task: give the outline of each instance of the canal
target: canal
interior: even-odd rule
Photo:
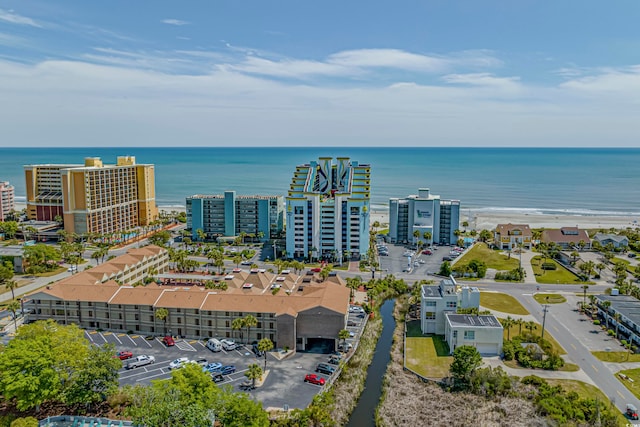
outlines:
[[[394,300],[386,300],[380,308],[380,312],[383,327],[377,343],[372,361],[367,371],[367,376],[364,390],[360,397],[347,425],[347,427],[370,427],[375,425],[375,410],[379,402],[382,392],[382,385],[387,366],[391,358],[390,353],[396,322],[393,316]]]

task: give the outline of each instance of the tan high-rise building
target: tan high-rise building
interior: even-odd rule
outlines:
[[[89,232],[103,234],[133,229],[134,227],[147,225],[159,216],[155,202],[155,189],[154,166],[149,164],[136,164],[134,156],[118,157],[116,165],[104,165],[100,158],[86,158],[84,165],[36,165],[24,167],[27,184],[27,204],[30,219],[45,220],[53,220],[56,214],[63,216],[65,232],[81,234]]]

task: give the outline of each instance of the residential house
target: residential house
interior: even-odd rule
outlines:
[[[479,353],[486,356],[492,356],[501,354],[503,342],[503,328],[501,324],[494,315],[474,315],[447,313],[445,315],[445,338],[449,346],[451,354],[459,346],[465,345],[476,347]]]
[[[610,244],[615,248],[621,248],[628,247],[629,241],[627,237],[623,235],[610,234],[597,232],[594,236],[592,241],[596,242],[597,241],[603,248]]]
[[[581,244],[584,244],[584,248],[591,248],[590,238],[585,230],[581,230],[577,227],[563,227],[559,229],[552,229],[544,230],[541,235],[541,242],[546,243],[554,243],[564,250],[576,248]]]
[[[527,249],[531,249],[533,235],[528,224],[510,224],[498,224],[494,234],[494,242],[499,249],[512,249],[517,248],[521,245]]]

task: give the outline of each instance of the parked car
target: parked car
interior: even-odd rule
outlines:
[[[310,271],[319,273],[320,271],[321,273],[322,269],[318,267],[314,268],[311,268]]]
[[[257,341],[252,344],[252,350],[257,357],[261,357],[264,356],[264,352],[260,350],[259,350]]]
[[[428,250],[424,250],[423,249],[422,254],[427,255],[431,255],[434,253],[431,250],[427,249]]]
[[[214,373],[220,370],[221,367],[222,369],[222,363],[212,362],[203,367],[203,371],[211,373]]]
[[[339,365],[341,358],[335,357],[337,356],[333,356],[329,358],[328,363],[332,365]]]
[[[137,356],[137,357],[130,359],[126,366],[126,369],[132,369],[150,364],[152,364],[156,361],[154,356],[142,355]]]
[[[208,363],[207,359],[203,358],[198,358],[200,359],[195,360],[196,363],[203,367],[205,367]]]
[[[355,335],[356,334],[352,331],[349,331],[349,335],[352,339]]]
[[[223,382],[225,380],[222,374],[218,373],[214,374],[212,374],[211,377],[214,382],[217,383]]]
[[[162,340],[163,344],[164,344],[168,347],[174,346],[175,345],[175,341],[172,336],[168,335],[166,335]]]
[[[627,256],[630,258],[634,258],[636,257],[636,253],[630,252],[629,252]]]
[[[210,350],[214,352],[218,352],[222,351],[222,344],[218,339],[212,338],[207,341],[206,347]]]
[[[169,365],[169,369],[177,369],[182,367],[185,363],[189,362],[189,359],[186,357],[181,357],[172,361]]]
[[[115,357],[119,358],[121,360],[125,360],[130,359],[134,356],[133,355],[131,351],[128,351],[124,350],[126,351],[121,351],[117,353]]]
[[[452,261],[453,258],[449,256],[445,256],[441,259],[444,261]]]
[[[379,255],[382,256],[389,256],[388,252],[379,252]]]
[[[229,351],[235,350],[237,346],[235,342],[235,341],[228,339],[224,339],[220,341],[224,350]]]
[[[220,368],[220,373],[224,375],[229,375],[235,372],[236,372],[236,367],[233,365],[227,365]]]
[[[246,261],[242,261],[241,264],[242,265],[247,265],[249,266],[253,264],[254,263],[250,260],[244,260]]]
[[[323,386],[326,382],[324,378],[315,374],[307,374],[304,379],[304,382]]]
[[[626,415],[632,420],[637,420],[639,419],[638,412],[637,408],[632,404],[627,404],[626,407]]]
[[[335,367],[328,364],[323,363],[319,363],[316,368],[315,372],[322,373],[328,375],[332,375],[335,371]]]
[[[246,391],[250,391],[255,389],[255,387],[252,380],[244,380],[239,386],[240,390]]]
[[[357,323],[354,321],[348,321],[347,324],[347,326],[357,326]]]

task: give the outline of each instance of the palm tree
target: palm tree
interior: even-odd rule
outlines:
[[[514,322],[519,328],[519,335],[523,334],[522,333],[522,327],[524,323],[524,320],[521,318],[519,318],[514,321]]]
[[[616,340],[618,337],[618,330],[620,318],[620,314],[616,312],[614,315],[614,318],[616,322],[615,333]]]
[[[263,352],[264,356],[264,369],[266,372],[267,362],[267,352],[271,351],[274,347],[274,346],[273,342],[269,339],[268,338],[264,338],[258,342],[258,347],[257,345],[258,350]]]
[[[534,321],[527,321],[525,324],[525,326],[530,332],[532,335],[532,331],[538,328]]]
[[[162,320],[164,325],[164,333],[166,336],[167,332],[167,328],[166,324],[169,313],[168,309],[164,308],[157,308],[155,312],[155,319]]]
[[[589,287],[588,285],[584,285],[582,286],[583,292],[583,310],[586,305],[586,293]]]
[[[338,338],[343,341],[342,342],[343,348],[344,348],[346,341],[346,339],[350,337],[350,333],[348,330],[344,329],[343,329],[339,331]]]
[[[608,331],[608,318],[609,320],[608,310],[611,305],[611,301],[603,301],[601,304],[601,305],[604,309],[605,320],[606,324],[606,328]]]
[[[248,379],[252,380],[252,386],[255,387],[255,383],[256,379],[261,378],[263,373],[263,371],[261,367],[257,364],[253,364],[249,365],[248,369],[245,373],[245,375]]]
[[[594,295],[589,295],[590,303],[590,312],[592,319],[593,317],[593,312],[595,304],[596,296]]]
[[[20,304],[17,300],[13,299],[12,301],[7,304],[6,308],[10,311],[12,312],[13,316],[15,332],[17,332],[17,318],[16,313],[20,308]]]
[[[237,318],[233,320],[231,326],[233,331],[234,330],[238,330],[240,334],[240,338],[242,341],[242,329],[245,325],[244,324],[244,319],[242,318]]]
[[[243,260],[242,256],[240,255],[235,255],[232,260],[235,265],[236,263],[236,268],[238,268],[240,264]]]
[[[421,234],[419,230],[415,230],[413,233],[413,235],[415,239],[416,246],[416,250],[418,250],[420,241],[419,239]]]
[[[433,243],[432,240],[432,233],[428,231],[427,231],[423,233],[423,236],[426,241],[429,242],[429,247],[431,247]]]
[[[202,241],[204,241],[206,238],[207,234],[201,229],[197,229],[196,232],[197,235],[199,240]]]
[[[7,289],[11,291],[12,295],[12,299],[16,299],[15,298],[14,290],[18,288],[18,282],[14,280],[10,279],[5,281],[4,285],[6,288]]]
[[[507,340],[510,341],[510,328],[516,324],[515,320],[509,316],[501,322],[504,329],[506,329],[507,333]]]
[[[258,323],[257,319],[253,316],[253,315],[249,314],[244,317],[243,322],[244,320],[244,325],[247,329],[247,344],[249,343],[250,333],[250,328],[256,326]]]

